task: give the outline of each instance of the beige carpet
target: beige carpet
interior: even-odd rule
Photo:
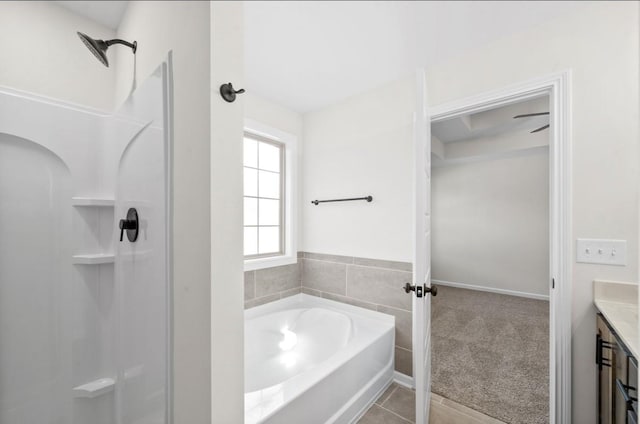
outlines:
[[[549,384],[548,374],[549,352],[549,302],[441,286],[437,296],[432,303],[432,391],[437,394],[507,423],[518,424],[548,424]]]

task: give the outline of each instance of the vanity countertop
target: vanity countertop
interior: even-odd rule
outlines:
[[[630,283],[603,281],[594,281],[594,304],[599,311],[613,328],[617,335],[627,347],[636,359],[640,359],[640,338],[638,322],[638,284]]]

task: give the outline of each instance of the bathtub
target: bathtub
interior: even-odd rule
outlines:
[[[245,424],[263,423],[292,424],[349,423],[360,417],[392,381],[394,365],[394,317],[354,306],[303,294],[297,295],[245,310]]]

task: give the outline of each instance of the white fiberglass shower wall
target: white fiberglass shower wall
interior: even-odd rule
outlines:
[[[169,423],[169,335],[170,303],[168,222],[171,82],[170,59],[142,84],[115,114],[108,114],[0,87],[0,424],[90,424]],[[118,223],[134,207],[139,217],[137,240],[130,242],[125,230],[121,243]]]

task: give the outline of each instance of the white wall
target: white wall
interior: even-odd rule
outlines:
[[[594,349],[595,310],[592,304],[592,282],[595,278],[625,281],[638,281],[638,127],[639,105],[638,96],[639,6],[637,2],[595,2],[575,15],[551,22],[500,40],[457,59],[428,69],[429,103],[435,105],[565,69],[573,69],[572,117],[573,121],[572,229],[573,237],[626,239],[628,243],[628,265],[623,267],[580,264],[573,265],[573,345],[573,423],[592,424],[596,422],[596,370],[593,365]]]
[[[540,149],[530,153],[521,153],[517,156],[441,167],[432,169],[432,243],[431,247],[432,279],[528,294],[548,296],[549,254],[549,206],[548,149]]]
[[[215,424],[240,423],[244,422],[244,295],[243,272],[243,118],[244,99],[241,94],[232,105],[223,100],[219,93],[219,86],[230,81],[237,87],[244,87],[243,49],[244,21],[242,2],[211,2],[210,18],[211,22],[211,80],[209,88],[211,99],[211,317],[212,326],[211,347],[211,407],[212,411],[211,422]]]
[[[262,97],[258,94],[248,92],[242,95],[244,99],[244,109],[245,118],[251,119],[294,135],[300,139],[302,136],[302,116],[298,113],[272,102],[267,99]]]
[[[464,55],[427,69],[429,104],[436,105],[566,69],[573,70],[572,225],[573,237],[627,239],[629,263],[625,267],[579,264],[573,266],[573,307],[572,311],[573,357],[573,423],[595,424],[595,369],[593,365],[595,316],[591,289],[592,281],[597,278],[637,282],[638,274],[638,96],[639,7],[637,2],[594,2],[575,14],[547,22],[497,41]],[[411,209],[410,111],[414,102],[403,102],[412,88],[406,83],[401,91],[391,85],[349,99],[337,105],[304,116],[303,207],[303,250],[411,261]],[[364,194],[374,195],[373,204],[352,204],[329,208],[309,206],[310,199]]]
[[[84,45],[78,37],[76,31],[83,32],[95,38],[114,38],[114,31],[88,19],[75,14],[52,2],[44,1],[2,1],[0,5],[0,50],[2,61],[0,68],[0,85],[107,111],[112,109],[113,101],[115,57],[110,53],[111,68],[104,67]]]
[[[412,262],[412,186],[413,112],[415,108],[415,78],[412,76],[348,99],[331,107],[304,115],[303,141],[304,151],[302,165],[303,187],[300,205],[302,212],[302,251]],[[364,201],[313,205],[309,202],[315,199],[332,199],[346,197],[360,197],[373,195],[372,204]]]
[[[209,2],[141,2],[130,2],[118,31],[118,37],[139,42],[135,58],[129,49],[117,49],[118,66],[116,70],[117,80],[116,103],[120,104],[130,91],[134,76],[140,84],[165,59],[169,50],[173,50],[174,91],[173,190],[172,212],[173,216],[173,307],[174,422],[179,423],[211,423],[211,307],[210,184],[210,11]],[[237,310],[242,310],[241,298]]]

